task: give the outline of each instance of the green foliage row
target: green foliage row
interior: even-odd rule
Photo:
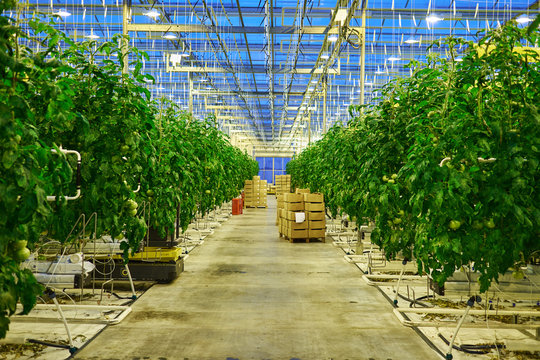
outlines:
[[[450,37],[441,45],[447,48],[447,57],[429,56],[427,64],[411,63],[415,70],[411,77],[394,81],[384,86],[381,102],[377,106],[350,108],[351,114],[355,116],[348,126],[334,126],[322,139],[306,149],[287,166],[294,183],[324,193],[332,214],[344,212],[358,219],[374,219],[376,226],[372,238],[392,258],[399,254],[416,259],[420,271],[428,273],[441,284],[461,266],[470,265],[480,274],[481,291],[486,291],[494,280],[510,269],[516,271],[540,252],[540,214],[538,194],[540,137],[540,80],[538,52],[525,49],[524,44],[536,44],[538,40],[538,21],[530,29],[521,29],[512,23],[491,32],[477,44]],[[467,49],[462,62],[455,61],[457,48]]]
[[[29,270],[20,270],[19,265],[41,241],[52,238],[67,244],[78,239],[69,233],[81,214],[97,214],[97,237],[107,234],[116,237],[125,236],[128,241],[121,244],[126,260],[129,251],[135,252],[148,229],[137,203],[149,204],[151,225],[162,234],[173,231],[179,208],[181,225],[185,229],[197,212],[205,213],[238,195],[244,181],[257,173],[258,164],[247,155],[231,145],[225,135],[217,130],[215,119],[196,120],[189,114],[181,112],[171,103],[150,101],[150,92],[142,85],[153,78],[141,73],[141,59],[148,56],[129,46],[126,39],[120,36],[99,45],[93,41],[75,42],[52,26],[36,20],[29,21],[32,34],[23,34],[13,21],[0,15],[0,317],[0,338],[4,337],[18,300],[24,305],[23,314],[30,311],[42,289]],[[60,153],[60,147],[78,151],[82,158],[82,170],[80,176],[81,198],[67,202],[63,196],[76,194],[76,158]],[[122,75],[126,51],[134,71]],[[33,51],[28,45],[39,42],[41,51]],[[48,194],[57,196],[57,201],[47,201]],[[0,13],[8,4],[1,2]]]

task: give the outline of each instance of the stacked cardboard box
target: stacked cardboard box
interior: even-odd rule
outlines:
[[[303,195],[300,194],[284,193],[284,207],[281,211],[281,233],[290,239],[308,238],[308,223],[305,218]]]
[[[260,180],[260,176],[254,176],[252,180],[246,180],[244,187],[244,194],[245,198],[244,201],[245,207],[267,207],[267,197],[266,193],[267,185],[267,180]]]
[[[284,194],[277,194],[277,209],[276,224],[279,228],[281,225],[281,214],[280,210],[283,209],[284,209]],[[282,233],[280,228],[280,230],[280,236]]]
[[[295,191],[296,194],[305,194],[305,193],[309,194],[310,192],[310,190],[308,189],[304,189],[296,188]]]
[[[278,194],[289,193],[291,188],[291,176],[289,175],[276,175],[275,180],[276,190],[276,194]]]
[[[306,214],[306,218],[308,222],[308,238],[325,238],[325,231],[326,227],[325,218],[325,209],[324,198],[323,194],[314,194],[304,193],[303,196],[305,210]]]
[[[289,193],[281,194],[277,196],[277,223],[280,235],[289,238],[291,242],[295,239],[308,239],[322,238],[324,242],[326,225],[325,220],[325,211],[324,198],[322,194],[311,194],[307,192],[293,194]]]

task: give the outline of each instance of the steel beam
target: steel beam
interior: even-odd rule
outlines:
[[[255,73],[266,74],[267,72],[266,68],[262,67],[254,67],[253,70],[249,68],[227,68],[217,67],[195,66],[170,66],[168,63],[166,68],[167,72],[179,72],[188,73],[192,72],[207,73],[228,73],[232,74],[237,73]],[[323,73],[323,69],[305,68],[296,68],[294,69],[275,69],[273,74],[319,74]],[[328,74],[340,75],[340,68],[332,68],[327,71]]]
[[[127,31],[140,32],[170,32],[193,33],[213,33],[264,34],[266,30],[264,27],[258,26],[227,26],[201,25],[189,24],[191,25],[159,24],[127,24]],[[325,26],[303,26],[300,30],[295,26],[274,26],[269,29],[270,34],[284,35],[289,34],[296,34],[300,33],[305,34],[317,34],[321,35],[330,34],[338,34],[339,30],[338,27]],[[360,32],[361,27],[349,27]]]

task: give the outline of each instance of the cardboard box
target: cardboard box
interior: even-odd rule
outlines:
[[[324,202],[324,198],[323,194],[317,193],[309,194],[311,193],[305,193],[303,194],[304,198],[304,202],[318,203],[322,203]]]
[[[325,229],[319,229],[311,230],[312,229],[308,230],[308,237],[311,238],[325,238]]]
[[[294,203],[303,202],[303,196],[302,194],[298,194],[286,193],[284,195],[284,201],[287,203]]]
[[[298,194],[309,194],[310,192],[310,190],[308,189],[304,189],[296,188],[295,193]]]
[[[284,202],[284,195],[282,194],[278,194],[276,197],[278,202]]]
[[[259,180],[260,182],[260,176],[253,176],[253,180]]]
[[[296,221],[296,214],[299,213],[303,213],[303,211],[292,211],[284,210],[285,214],[284,218],[285,218],[290,221]]]
[[[308,212],[306,213],[308,221],[315,220],[325,220],[325,213],[323,212]]]
[[[289,203],[285,202],[284,204],[284,208],[289,211],[304,211],[304,204],[303,202],[293,203]]]
[[[282,220],[287,222],[287,227],[288,229],[301,230],[307,230],[308,228],[308,222],[305,221],[301,223],[296,223],[295,221],[287,220]]]
[[[245,185],[252,185],[253,181],[251,180],[245,180]]]
[[[301,238],[307,238],[308,236],[308,230],[299,230],[287,229],[287,236],[292,239]]]
[[[324,212],[325,208],[325,207],[324,203],[305,203],[305,210],[308,211],[320,212]]]
[[[325,229],[326,224],[325,220],[308,220],[308,228],[311,229]]]

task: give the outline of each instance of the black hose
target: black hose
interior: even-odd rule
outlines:
[[[490,350],[496,348],[504,348],[504,345],[470,345],[464,344],[466,345],[461,345],[459,346],[453,345],[453,349],[466,353],[471,354],[486,354]],[[439,333],[438,335],[448,346],[450,343],[443,335]],[[482,351],[474,351],[476,350],[484,350]]]
[[[44,341],[33,339],[27,339],[28,342],[31,343],[43,345],[51,347],[66,349],[71,349],[71,347],[69,345],[65,344],[60,344],[52,343]]]
[[[104,292],[109,293],[119,299],[126,300],[134,300],[133,297],[134,296],[123,297],[114,292],[108,291],[109,290],[104,290]]]
[[[424,303],[416,301],[419,299],[411,299],[405,296],[398,293],[398,296],[404,300],[405,300],[411,303],[410,304],[409,307],[412,307],[414,303],[415,304],[419,305],[423,307],[428,307],[430,306]]]

